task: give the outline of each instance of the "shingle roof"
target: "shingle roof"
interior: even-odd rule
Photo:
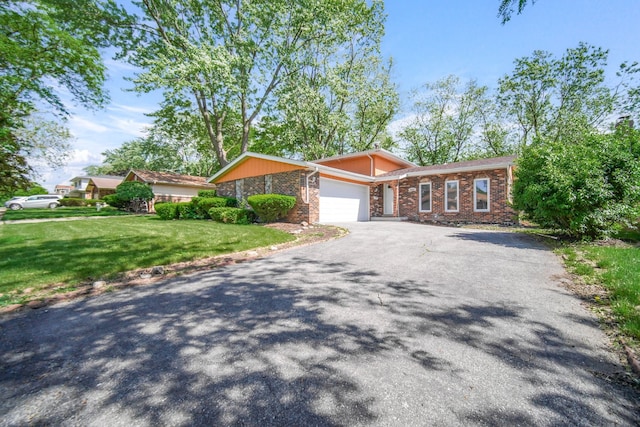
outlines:
[[[95,187],[102,189],[115,189],[123,181],[123,177],[93,177],[89,180],[94,184]]]
[[[177,174],[177,173],[140,170],[133,170],[129,173],[134,173],[141,180],[147,183],[153,184],[157,183],[164,184],[194,186],[209,187],[213,188],[215,186],[207,182],[207,178],[203,177]]]
[[[407,168],[394,171],[379,175],[377,178],[396,176],[407,174],[422,174],[426,175],[444,173],[451,171],[478,170],[485,168],[500,167],[509,165],[514,163],[516,156],[503,156],[505,157],[500,157],[459,162],[444,164]]]

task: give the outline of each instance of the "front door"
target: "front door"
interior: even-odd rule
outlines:
[[[383,200],[384,204],[383,213],[385,215],[393,215],[394,195],[393,187],[389,184],[384,184],[384,193]]]

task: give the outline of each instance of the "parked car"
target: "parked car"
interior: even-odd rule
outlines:
[[[5,203],[5,207],[15,210],[19,210],[25,208],[55,208],[59,206],[59,200],[63,197],[59,195],[34,195],[26,197],[15,197]]]

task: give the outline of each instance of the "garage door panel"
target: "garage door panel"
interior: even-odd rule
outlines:
[[[324,178],[320,178],[320,222],[344,222],[365,221],[369,221],[369,190],[368,186],[355,184]]]

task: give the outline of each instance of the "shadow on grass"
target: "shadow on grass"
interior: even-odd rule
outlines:
[[[0,411],[8,424],[44,424],[87,423],[163,425],[364,425],[390,422],[383,418],[388,404],[358,372],[373,358],[389,368],[375,380],[403,388],[414,376],[393,377],[397,365],[411,374],[448,376],[452,388],[469,370],[456,359],[445,359],[423,344],[434,336],[450,346],[461,346],[514,371],[520,380],[542,384],[527,402],[535,408],[553,413],[548,424],[603,425],[610,421],[591,407],[591,402],[609,398],[613,389],[583,368],[606,369],[587,347],[565,336],[542,320],[531,322],[520,309],[503,304],[446,302],[452,306],[445,308],[434,283],[391,279],[374,270],[364,270],[348,263],[325,262],[305,257],[293,256],[280,261],[271,259],[176,279],[164,284],[130,290],[0,320]],[[508,401],[509,413],[487,403],[482,408],[457,414],[463,422],[497,425],[538,423],[527,408],[517,409]],[[634,424],[633,398],[621,398],[611,410],[628,423]],[[576,388],[557,375],[577,368],[579,377],[589,387]],[[531,332],[517,337],[494,333],[506,323]],[[439,391],[420,384],[420,397],[427,401]],[[415,415],[414,422],[429,424],[429,419]],[[330,275],[311,274],[315,271],[334,272]],[[374,317],[387,326],[372,325]]]

